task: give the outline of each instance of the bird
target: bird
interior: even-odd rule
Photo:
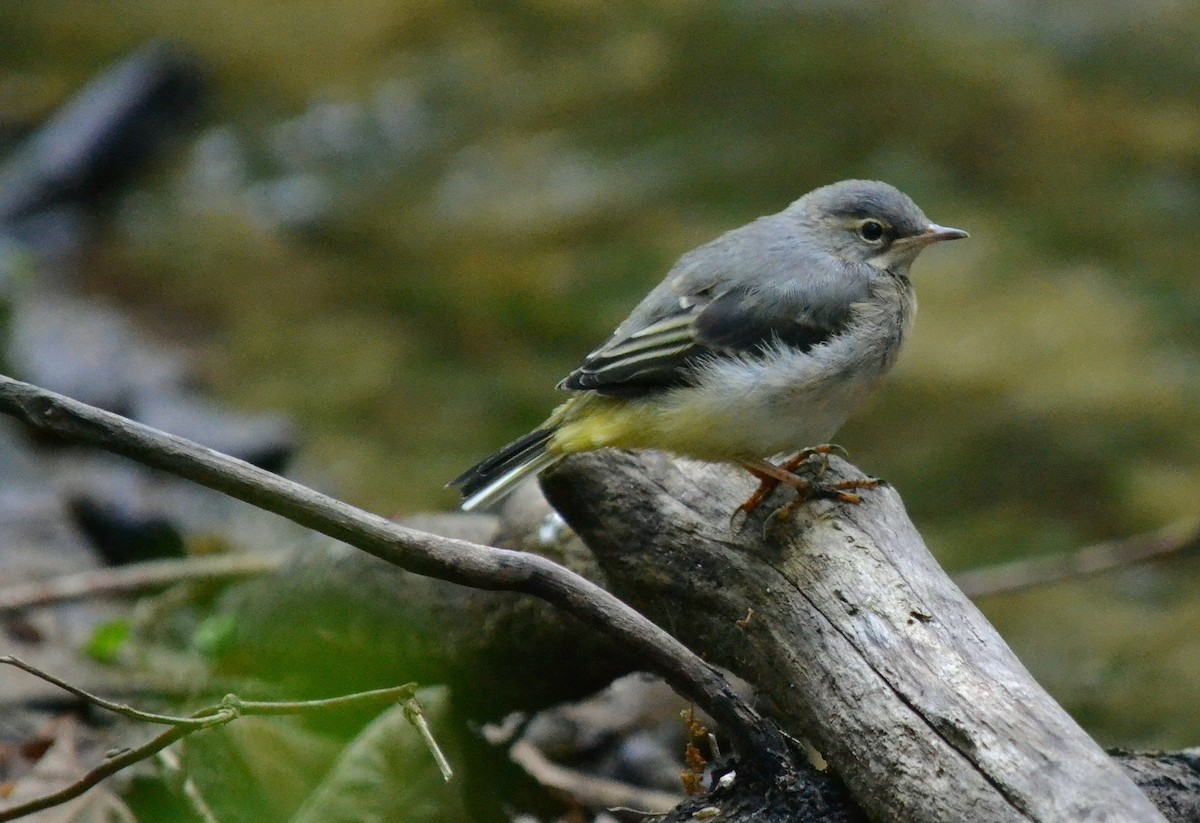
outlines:
[[[551,467],[569,454],[606,448],[655,449],[705,461],[738,463],[763,483],[740,509],[749,513],[780,481],[803,491],[812,486],[794,474],[797,466],[815,452],[828,452],[827,444],[849,415],[873,394],[894,364],[911,327],[917,305],[909,271],[919,253],[930,245],[970,236],[963,230],[934,224],[907,195],[881,180],[844,180],[812,190],[777,213],[763,216],[684,254],[608,338],[558,385],[571,394],[542,425],[472,466],[448,484],[463,494],[462,510],[492,509],[524,480]],[[797,456],[781,464],[771,459],[790,454]]]

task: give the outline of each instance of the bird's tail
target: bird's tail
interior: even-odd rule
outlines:
[[[540,472],[557,462],[562,456],[548,452],[548,448],[556,427],[534,430],[476,464],[448,484],[461,492],[465,499],[461,506],[462,510],[469,511],[492,506],[513,491],[521,481]]]

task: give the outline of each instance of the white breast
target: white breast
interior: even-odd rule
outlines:
[[[705,367],[697,386],[677,389],[656,399],[660,407],[653,445],[703,459],[716,460],[771,456],[829,442],[846,418],[871,396],[894,364],[916,307],[907,278],[887,279],[868,301],[857,305],[848,331],[805,352],[778,345],[753,356],[715,360]]]

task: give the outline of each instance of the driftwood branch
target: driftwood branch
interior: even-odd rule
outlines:
[[[212,488],[356,547],[408,571],[480,589],[514,591],[541,598],[619,641],[649,670],[659,674],[681,694],[696,702],[718,722],[736,751],[748,761],[777,767],[788,760],[786,744],[772,724],[765,722],[734,693],[722,675],[662,629],[601,588],[538,555],[481,546],[405,528],[236,459],[26,383],[0,376],[0,410],[53,437],[96,446]]]
[[[1112,759],[1041,689],[985,619],[932,559],[905,513],[897,492],[887,487],[865,492],[861,506],[817,500],[800,508],[789,522],[779,522],[765,505],[750,521],[731,526],[728,515],[749,492],[751,483],[728,467],[671,460],[662,456],[611,452],[575,457],[542,482],[548,497],[591,547],[613,590],[712,660],[752,681],[785,729],[809,737],[873,819],[894,821],[1123,820],[1149,821],[1164,819]],[[830,479],[861,477],[850,465],[835,459]]]

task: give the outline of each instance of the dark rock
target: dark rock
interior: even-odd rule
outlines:
[[[105,200],[121,188],[156,155],[166,139],[182,126],[201,101],[204,83],[197,59],[166,43],[153,43],[138,50],[84,86],[55,115],[16,150],[0,174],[0,224],[11,224],[65,203],[94,204]]]
[[[191,545],[208,545],[212,551],[231,544],[247,550],[276,551],[308,539],[309,533],[288,521],[201,486],[103,452],[67,449],[45,452],[41,458],[49,468],[50,484],[67,504],[67,511],[75,526],[86,535],[93,550],[113,564],[158,557],[182,556]]]
[[[131,506],[124,505],[127,501],[120,499],[102,500],[84,497],[70,500],[70,509],[78,526],[88,537],[92,545],[109,564],[118,565],[163,557],[181,557],[186,554],[183,539],[175,525],[157,511],[136,503]]]
[[[117,565],[162,557],[179,557],[185,555],[182,529],[174,514],[165,503],[160,485],[177,481],[153,473],[131,462],[107,455],[94,455],[76,450],[42,458],[54,471],[54,483],[74,524],[87,538],[92,549],[109,564]]]
[[[17,423],[0,420],[0,544],[3,548],[3,583],[10,585],[92,568],[97,564],[82,535],[73,525],[63,502],[56,492],[49,473],[28,446]]]
[[[89,299],[62,296],[32,296],[16,301],[7,359],[13,374],[29,382],[191,440],[277,473],[285,468],[296,447],[294,426],[281,415],[248,415],[221,409],[190,390],[184,359],[145,341],[127,318],[116,309]]]

